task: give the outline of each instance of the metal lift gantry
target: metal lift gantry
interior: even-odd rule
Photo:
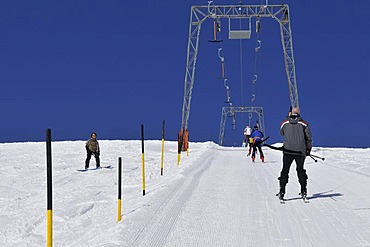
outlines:
[[[281,39],[284,55],[286,75],[287,75],[289,93],[291,106],[295,107],[299,107],[298,98],[298,94],[296,80],[294,59],[293,52],[293,45],[290,21],[289,8],[287,4],[277,5],[242,5],[224,5],[192,6],[191,11],[188,42],[187,53],[187,59],[184,86],[184,95],[182,111],[181,137],[179,134],[179,149],[186,150],[187,143],[184,143],[185,137],[185,133],[188,133],[188,123],[190,111],[192,92],[194,81],[195,71],[198,52],[201,27],[202,23],[208,19],[220,19],[225,18],[229,19],[238,18],[271,18],[277,21],[280,26]],[[240,35],[237,33],[232,33],[229,35]]]
[[[265,131],[264,117],[263,112],[263,108],[261,107],[252,107],[254,106],[247,107],[241,106],[243,107],[223,107],[222,110],[220,127],[219,140],[219,145],[223,145],[224,136],[226,120],[227,116],[230,116],[231,112],[232,114],[239,113],[256,113],[258,116],[258,120],[259,128],[263,133],[267,133]]]

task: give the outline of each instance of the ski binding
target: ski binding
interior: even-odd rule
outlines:
[[[300,195],[304,203],[309,203],[309,200],[307,199],[307,195],[304,194],[304,195],[300,193],[299,195]]]

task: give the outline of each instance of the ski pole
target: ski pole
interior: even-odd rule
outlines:
[[[311,155],[310,156],[315,162],[319,162]]]
[[[322,160],[323,160],[324,162],[325,158],[311,154],[311,156]]]

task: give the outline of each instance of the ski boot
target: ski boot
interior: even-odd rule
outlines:
[[[262,155],[261,160],[264,164],[264,157]]]
[[[310,201],[307,199],[307,192],[305,188],[301,190],[301,194],[300,192],[299,194],[304,202],[307,203]]]
[[[284,194],[283,192],[280,192],[275,195],[278,196],[279,199],[281,204],[284,204],[285,203]]]
[[[255,162],[255,158],[256,157],[252,156],[252,162]]]
[[[280,189],[278,193],[275,195],[278,196],[279,199],[281,204],[284,204],[285,202],[284,196],[285,194],[285,185],[280,185]]]

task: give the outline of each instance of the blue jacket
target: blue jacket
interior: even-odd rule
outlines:
[[[254,142],[261,142],[262,138],[264,137],[263,133],[258,130],[254,130],[251,135],[250,137],[254,139]]]

